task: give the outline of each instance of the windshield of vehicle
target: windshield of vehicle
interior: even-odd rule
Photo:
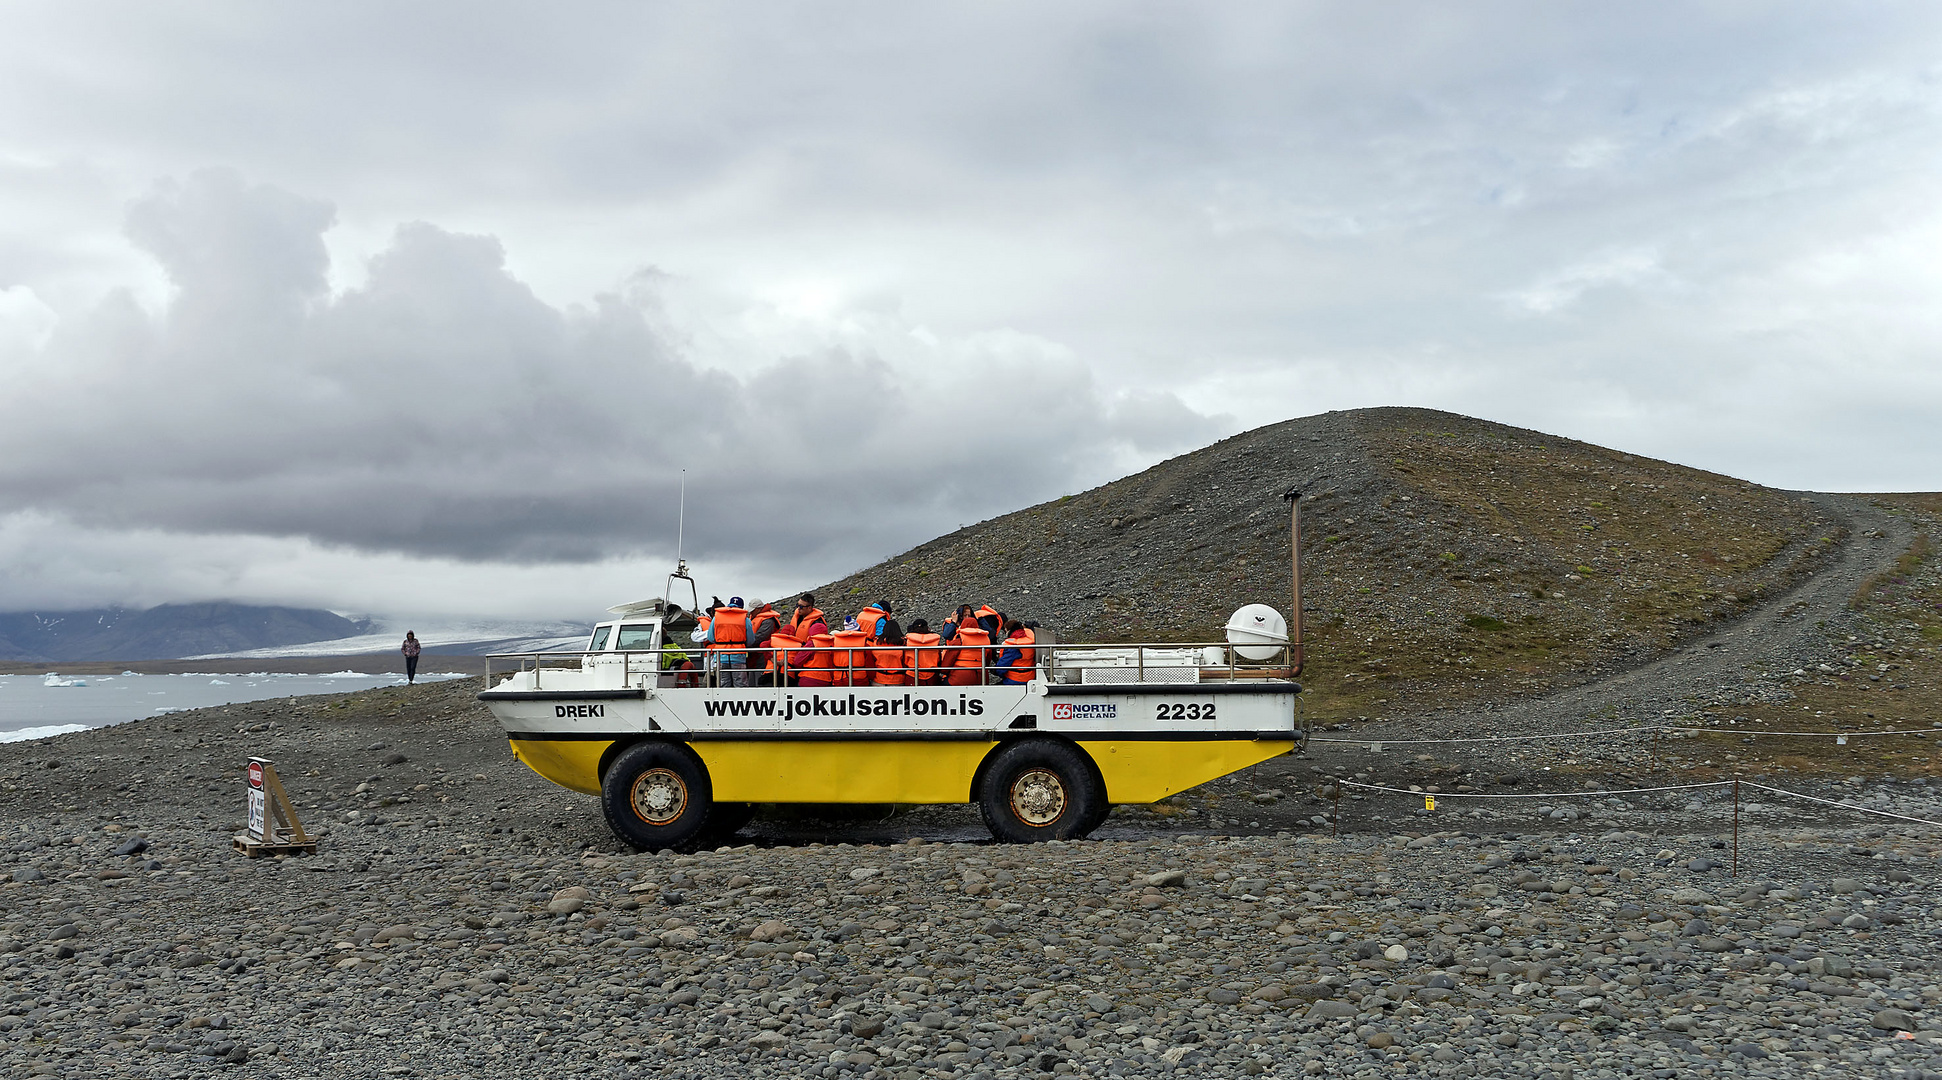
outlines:
[[[599,625],[594,630],[592,638],[587,651],[602,651],[606,649],[607,642],[613,628],[609,625]]]
[[[656,624],[621,625],[614,647],[620,650],[651,650],[655,648]]]

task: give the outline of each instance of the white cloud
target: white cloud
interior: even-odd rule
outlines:
[[[693,548],[796,584],[860,566],[939,530],[1093,482],[1243,426],[1340,406],[1404,404],[1448,407],[1792,486],[1934,488],[1941,469],[1933,173],[1942,138],[1933,54],[1942,12],[1932,5],[1545,8],[1489,3],[1434,9],[1272,4],[1187,8],[1085,1],[1062,5],[565,6],[541,19],[510,5],[229,9],[51,5],[12,13],[0,63],[0,509],[107,536],[251,538],[332,552],[346,589],[389,578],[385,560],[538,568],[664,555],[674,479],[685,464],[698,484]]]
[[[1658,251],[1648,248],[1604,252],[1544,276],[1528,286],[1509,294],[1508,299],[1516,306],[1534,314],[1549,315],[1575,304],[1589,290],[1611,287],[1635,288],[1648,285],[1670,285],[1673,281],[1662,266]]]
[[[18,285],[0,290],[0,361],[9,356],[18,357],[37,352],[47,344],[58,322],[58,316],[28,285]]]

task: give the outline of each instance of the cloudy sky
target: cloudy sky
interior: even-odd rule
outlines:
[[[685,548],[707,587],[768,595],[828,579],[951,528],[1099,482],[1249,427],[1329,409],[1391,404],[1439,406],[1794,488],[1941,489],[1942,8],[1932,4],[1055,4],[12,4],[0,57],[0,609],[227,598],[409,615],[581,616],[656,591],[672,553],[682,469],[690,491]]]

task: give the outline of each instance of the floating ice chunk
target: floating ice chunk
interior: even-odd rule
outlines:
[[[90,725],[80,724],[68,724],[25,728],[11,731],[0,731],[0,743],[35,740],[88,730]]]
[[[212,679],[210,681],[210,685],[216,685],[220,686],[225,685],[230,685],[227,681],[220,679]]]
[[[43,685],[49,687],[84,687],[88,685],[87,681],[83,679],[64,679],[55,673],[50,673],[44,677]]]

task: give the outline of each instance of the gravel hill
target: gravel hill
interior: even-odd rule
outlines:
[[[1545,691],[1646,659],[1731,620],[1810,573],[1844,536],[1842,527],[1801,495],[1547,434],[1432,410],[1384,408],[1322,414],[1255,429],[1095,489],[964,528],[815,590],[832,613],[883,598],[901,613],[938,618],[959,602],[986,603],[1056,629],[1067,640],[1217,640],[1227,615],[1246,602],[1289,606],[1288,513],[1281,493],[1302,487],[1309,710],[1319,718],[1365,715],[1422,703]]]

